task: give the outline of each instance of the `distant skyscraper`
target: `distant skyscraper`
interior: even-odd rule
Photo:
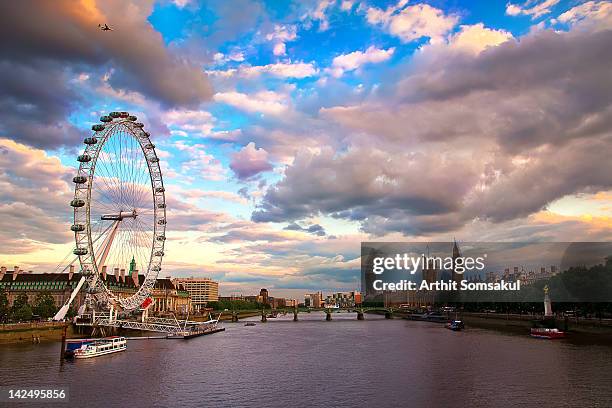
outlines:
[[[453,263],[452,280],[459,283],[460,281],[464,279],[464,277],[463,273],[459,273],[455,272],[455,260],[460,257],[461,257],[461,254],[458,246],[456,240],[454,240],[453,250],[452,255]]]
[[[268,303],[269,305],[269,299],[268,290],[264,288],[263,287],[260,291],[260,296],[262,300],[262,303],[267,305]]]

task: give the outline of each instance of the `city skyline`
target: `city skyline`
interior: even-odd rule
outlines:
[[[75,246],[70,228],[76,159],[93,124],[110,111],[131,111],[145,124],[157,149],[167,191],[168,216],[166,252],[160,277],[209,277],[220,282],[221,295],[256,293],[262,287],[296,300],[313,291],[340,292],[359,290],[361,241],[449,241],[454,235],[461,241],[604,241],[612,239],[612,171],[609,156],[612,91],[609,78],[612,5],[602,1],[489,2],[484,6],[465,1],[319,1],[272,3],[246,0],[238,4],[180,0],[157,2],[95,1],[40,3],[26,1],[3,6],[0,105],[0,226],[0,265],[50,273]],[[99,31],[97,24],[109,24],[113,31]]]

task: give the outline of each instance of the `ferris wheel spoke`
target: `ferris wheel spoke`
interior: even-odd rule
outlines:
[[[116,204],[118,203],[117,190],[118,192],[118,186],[115,181],[115,177],[101,177],[101,179],[106,187],[107,188],[107,192],[112,202]],[[103,164],[105,167],[104,163]]]

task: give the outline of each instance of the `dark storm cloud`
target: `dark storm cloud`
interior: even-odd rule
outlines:
[[[478,179],[477,169],[472,167],[469,163],[449,162],[438,157],[421,154],[391,154],[373,149],[354,149],[344,155],[336,155],[332,149],[327,148],[315,155],[304,152],[296,157],[294,164],[286,169],[285,178],[268,190],[260,208],[252,214],[253,220],[259,222],[272,222],[292,221],[323,214],[341,218],[360,221],[369,232],[375,232],[369,226],[374,218],[378,220],[397,216],[408,217],[422,216],[439,219],[441,223],[435,229],[446,229],[457,226],[456,219],[449,219],[446,224],[443,215],[460,210],[463,198]],[[411,233],[429,231],[434,225],[412,221],[409,226],[402,227],[402,231]]]
[[[112,86],[141,93],[160,102],[163,106],[194,106],[211,97],[212,89],[201,68],[169,52],[164,46],[163,39],[146,20],[151,11],[153,2],[128,3],[117,1],[107,1],[94,5],[70,1],[45,1],[26,0],[17,2],[1,2],[0,7],[0,70],[2,88],[0,98],[2,131],[4,135],[41,147],[54,147],[71,144],[76,138],[76,132],[66,119],[76,104],[84,102],[76,96],[71,79],[81,72],[100,73],[113,69],[108,81]],[[96,27],[100,23],[108,23],[115,31],[103,32]]]
[[[76,93],[66,86],[68,76],[63,67],[58,63],[50,61],[33,61],[28,64],[15,63],[5,60],[0,62],[0,119],[0,135],[11,136],[15,139],[37,147],[68,145],[76,143],[79,139],[78,130],[65,119],[71,110],[80,100]]]
[[[313,224],[307,227],[303,227],[298,224],[294,222],[293,222],[283,229],[287,230],[300,231],[301,231],[309,233],[318,236],[325,236],[326,234],[325,230],[321,225],[317,224]]]

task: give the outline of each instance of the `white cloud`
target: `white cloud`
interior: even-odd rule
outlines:
[[[179,8],[183,8],[190,4],[191,2],[191,0],[173,0],[172,2]]]
[[[171,134],[181,137],[188,137],[189,135],[198,136],[221,140],[229,141],[236,140],[241,134],[240,129],[230,130],[214,130],[216,123],[216,119],[209,111],[195,110],[171,110],[162,114],[162,119],[166,125],[172,129]]]
[[[354,0],[343,0],[341,4],[341,10],[344,11],[350,11],[352,8],[355,2]]]
[[[273,53],[276,56],[286,55],[286,42],[293,41],[297,38],[297,27],[294,25],[274,25],[274,31],[266,35],[266,39],[269,41],[274,42]]]
[[[243,62],[245,59],[244,52],[239,50],[234,50],[228,54],[225,54],[220,52],[214,53],[213,58],[214,62],[218,65],[222,65],[230,61],[235,62]]]
[[[189,145],[184,140],[180,140],[172,144],[176,149],[187,154],[189,159],[182,162],[180,172],[187,177],[188,180],[193,180],[195,175],[211,181],[223,181],[227,179],[227,169],[223,167],[220,161],[212,155],[207,153],[204,145],[200,144]]]
[[[551,8],[557,4],[558,4],[560,0],[546,0],[534,5],[532,7],[528,7],[535,3],[533,0],[529,0],[521,6],[516,4],[508,3],[506,7],[506,14],[513,16],[524,15],[531,16],[532,19],[535,19],[551,12]]]
[[[238,109],[250,112],[256,112],[273,115],[278,115],[287,111],[288,107],[283,96],[272,91],[263,91],[252,94],[247,94],[233,91],[231,92],[222,92],[214,95],[214,101],[221,102],[235,107]]]
[[[293,41],[297,39],[297,27],[294,25],[275,25],[273,32],[267,34],[265,38],[269,41],[273,41],[278,42],[276,41],[284,42]]]
[[[163,114],[163,119],[169,127],[177,128],[180,130],[190,133],[205,135],[209,134],[212,130],[214,126],[214,118],[212,114],[206,111],[188,110],[171,110]]]
[[[498,45],[505,42],[513,37],[509,31],[491,29],[484,26],[482,22],[474,25],[463,25],[460,27],[460,31],[453,35],[449,39],[449,45],[453,48],[470,52],[477,54],[489,47]]]
[[[395,48],[384,49],[380,49],[373,46],[370,46],[365,52],[359,51],[352,52],[348,54],[343,54],[338,56],[333,59],[332,66],[329,71],[333,77],[338,77],[342,76],[344,72],[356,70],[363,65],[369,63],[378,63],[386,61],[393,55]]]
[[[208,74],[214,76],[218,76],[227,78],[235,76],[246,77],[246,78],[258,76],[263,74],[267,74],[283,78],[304,78],[316,75],[318,71],[312,63],[297,62],[293,63],[289,61],[287,62],[277,63],[260,66],[249,66],[245,65],[241,66],[237,69],[221,70],[210,70],[205,72]]]
[[[409,42],[425,37],[429,37],[433,43],[443,38],[458,22],[458,17],[454,15],[445,15],[443,11],[426,4],[417,4],[407,6],[407,0],[400,0],[397,4],[384,10],[372,7],[367,9],[367,20],[370,24],[383,26],[390,34],[398,37],[404,42]]]
[[[286,47],[285,43],[280,42],[280,43],[275,44],[273,48],[273,54],[276,56],[281,56],[286,54]]]
[[[587,24],[599,29],[608,29],[612,28],[612,3],[605,1],[601,1],[597,2],[593,1],[589,1],[585,3],[572,8],[562,14],[556,19],[560,22],[573,25],[580,24]]]
[[[305,15],[304,18],[308,18],[319,22],[319,31],[326,31],[329,27],[329,22],[328,17],[326,13],[331,6],[335,4],[335,0],[320,0],[314,10],[313,10]]]

